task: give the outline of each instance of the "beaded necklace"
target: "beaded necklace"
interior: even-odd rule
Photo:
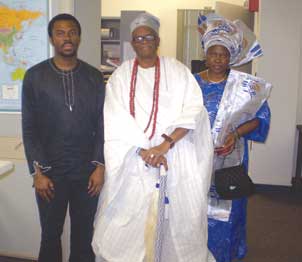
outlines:
[[[155,63],[155,79],[153,93],[153,100],[151,112],[149,118],[148,123],[144,131],[146,133],[150,126],[153,119],[152,131],[149,137],[150,141],[154,135],[156,127],[156,123],[158,110],[159,90],[160,74],[160,62],[158,56]],[[129,105],[130,109],[130,113],[135,119],[135,104],[134,100],[135,98],[136,84],[138,68],[138,61],[136,58],[133,65],[131,80],[130,87],[130,92],[129,97],[130,95]]]

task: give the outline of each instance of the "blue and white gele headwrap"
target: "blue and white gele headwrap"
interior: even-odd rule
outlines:
[[[262,50],[260,46],[256,40],[254,33],[242,22],[240,20],[230,21],[218,15],[214,14],[202,15],[200,14],[198,18],[198,30],[200,34],[201,43],[202,47],[206,53],[208,49],[212,46],[217,45],[221,45],[227,48],[230,54],[230,65],[234,66],[238,66],[246,63],[259,56],[263,54]]]

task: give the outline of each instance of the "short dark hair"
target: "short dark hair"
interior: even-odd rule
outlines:
[[[73,21],[76,25],[78,29],[79,34],[81,37],[81,27],[79,22],[75,17],[70,14],[64,13],[60,14],[59,14],[53,17],[48,24],[48,35],[51,39],[52,36],[52,32],[54,25],[55,22],[61,20],[68,20]]]

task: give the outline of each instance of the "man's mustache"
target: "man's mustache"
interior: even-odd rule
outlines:
[[[72,44],[70,45],[74,46],[72,42],[68,41],[67,41],[63,43],[62,47],[63,47],[68,44]]]

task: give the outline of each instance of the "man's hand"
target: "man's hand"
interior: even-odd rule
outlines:
[[[166,171],[168,170],[168,166],[166,157],[163,155],[169,150],[170,146],[170,144],[166,141],[159,145],[160,146],[153,147],[147,150],[143,149],[140,151],[140,155],[145,162],[150,165],[154,167],[160,167],[160,165],[164,165]]]
[[[43,175],[41,171],[37,170],[36,175],[34,175],[34,186],[36,191],[42,199],[43,199],[49,202],[54,196],[54,185],[50,178],[46,177],[48,176]]]
[[[100,192],[104,183],[104,179],[105,167],[102,165],[98,165],[95,169],[91,175],[89,179],[88,186],[88,194],[93,197],[94,196],[98,195]]]

